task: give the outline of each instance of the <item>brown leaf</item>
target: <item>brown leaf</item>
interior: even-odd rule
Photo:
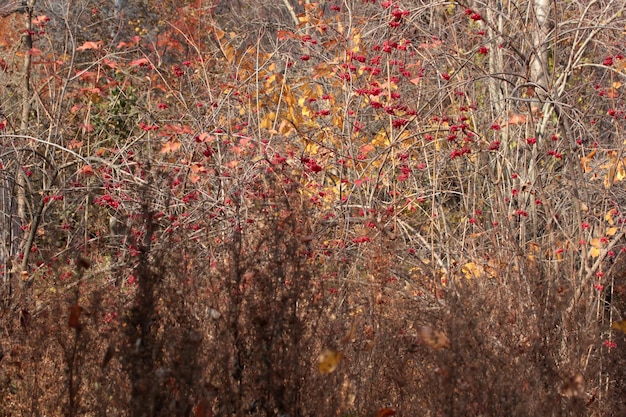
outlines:
[[[202,398],[198,404],[196,408],[196,410],[194,414],[194,417],[213,417],[213,414],[209,400],[206,398]]]
[[[620,321],[616,321],[611,324],[610,328],[614,330],[617,330],[625,334],[626,334],[626,320],[622,320]]]
[[[76,264],[79,269],[89,269],[91,265],[91,261],[90,259],[83,255],[82,255],[78,257],[76,261]]]
[[[70,307],[70,312],[68,322],[69,327],[71,328],[75,328],[76,329],[80,327],[79,320],[83,308],[77,304],[75,304]]]
[[[381,408],[376,412],[375,417],[387,417],[392,416],[397,414],[395,410],[388,408]]]
[[[20,323],[21,327],[27,330],[28,330],[29,327],[31,322],[31,315],[27,310],[23,309],[21,310],[20,319]]]
[[[434,329],[430,326],[423,326],[419,328],[418,333],[421,341],[428,346],[436,350],[441,349],[450,349],[450,341],[446,334],[441,331]]]

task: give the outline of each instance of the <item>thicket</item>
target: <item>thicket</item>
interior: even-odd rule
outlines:
[[[37,1],[0,3],[0,202],[2,210],[0,312],[0,416],[376,416],[606,416],[620,415],[625,391],[626,259],[624,240],[626,157],[623,152],[624,7],[621,1],[506,2],[302,1],[115,1]]]

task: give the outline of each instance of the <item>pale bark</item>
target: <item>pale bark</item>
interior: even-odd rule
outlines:
[[[535,23],[531,28],[533,36],[533,52],[530,58],[530,81],[535,83],[542,87],[543,91],[548,90],[548,73],[549,41],[548,43],[549,27],[548,21],[549,13],[549,0],[533,0],[533,8]],[[536,91],[541,97],[542,91]]]

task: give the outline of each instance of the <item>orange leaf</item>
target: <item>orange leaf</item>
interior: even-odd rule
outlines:
[[[77,149],[82,147],[83,145],[83,141],[74,140],[70,140],[66,147],[69,149]]]
[[[526,116],[524,114],[520,114],[512,113],[509,118],[508,123],[512,125],[521,124],[526,122],[527,120]]]
[[[130,66],[144,66],[142,67],[150,66],[150,63],[148,59],[146,58],[141,58],[135,60],[130,63]]]
[[[397,414],[395,410],[388,408],[381,408],[376,412],[375,417],[387,417],[392,416]]]
[[[279,41],[283,41],[287,39],[291,39],[295,38],[295,36],[292,32],[284,30],[280,30],[277,32],[277,36]]]
[[[41,15],[36,17],[35,16],[32,20],[32,23],[35,25],[42,25],[50,21],[50,18],[46,15]]]
[[[170,140],[164,144],[160,151],[160,153],[164,153],[163,154],[177,151],[181,147],[181,143],[179,141],[175,140]]]
[[[81,46],[77,48],[77,51],[82,51],[91,49],[95,50],[99,50],[101,47],[103,43],[102,41],[92,42],[94,41],[86,41]]]
[[[197,142],[212,142],[216,139],[215,136],[213,136],[206,132],[203,132],[197,136],[196,139]]]
[[[95,174],[94,170],[93,169],[90,165],[86,165],[79,170],[78,173],[79,174],[90,176]]]
[[[125,47],[129,47],[136,46],[139,42],[142,39],[138,36],[135,36],[130,42],[126,42],[120,41],[117,46],[117,50],[118,49]]]
[[[80,315],[82,311],[82,307],[77,304],[75,304],[70,307],[70,312],[68,322],[69,327],[72,328],[79,328],[79,321]]]
[[[372,151],[376,149],[372,144],[368,143],[361,147],[360,152],[363,155],[367,155]]]
[[[190,170],[194,173],[202,173],[206,172],[206,168],[200,164],[196,163],[194,163],[190,165]]]

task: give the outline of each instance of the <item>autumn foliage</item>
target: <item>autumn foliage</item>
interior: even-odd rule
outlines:
[[[626,389],[626,291],[624,107],[622,84],[626,72],[624,3],[617,1],[512,2],[310,1],[77,1],[0,5],[0,207],[1,211],[0,416],[353,416],[618,416]]]

